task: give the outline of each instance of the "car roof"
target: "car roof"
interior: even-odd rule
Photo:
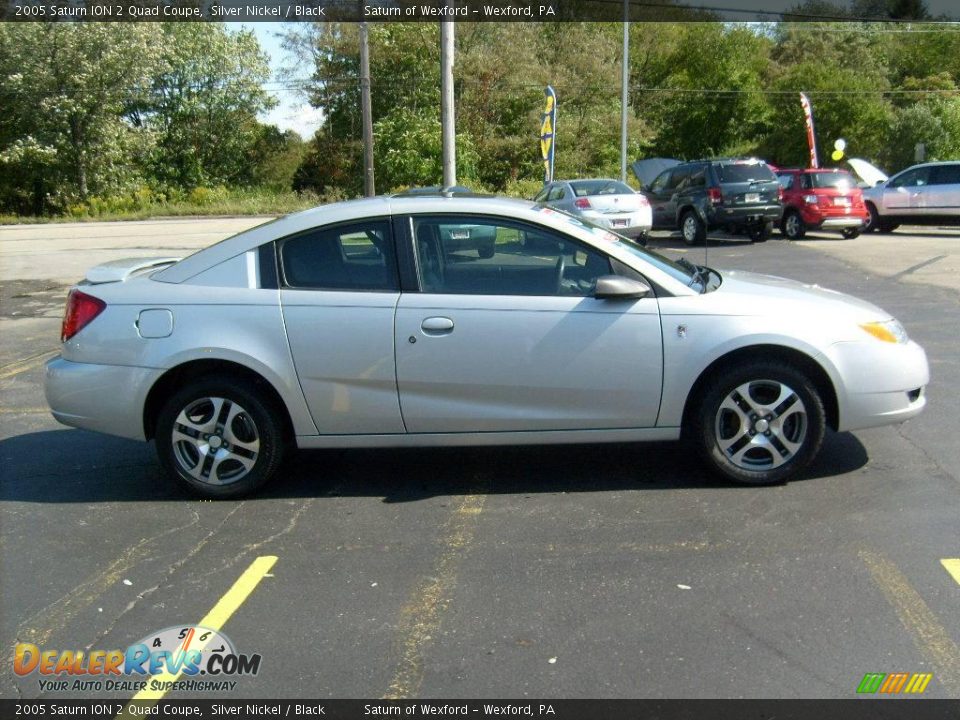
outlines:
[[[198,251],[152,276],[155,280],[174,283],[182,282],[218,264],[276,239],[310,230],[316,227],[366,218],[380,217],[409,213],[475,213],[541,221],[534,211],[542,207],[530,200],[456,193],[424,194],[381,196],[337,202],[316,207],[281,217],[257,226]]]
[[[627,250],[619,247],[617,242],[600,242],[588,232],[571,231],[571,216],[530,200],[492,196],[463,195],[463,194],[381,196],[340,202],[320,206],[282,217],[252,228],[199,251],[152,275],[150,279],[171,283],[184,282],[213,267],[275,240],[323,226],[367,218],[379,218],[408,214],[441,214],[482,215],[535,223],[579,238],[630,265],[636,258]],[[692,293],[691,289],[652,265],[648,271],[652,280],[675,293]]]
[[[792,172],[807,173],[830,172],[836,172],[848,174],[852,174],[848,170],[841,168],[779,168],[776,173]]]

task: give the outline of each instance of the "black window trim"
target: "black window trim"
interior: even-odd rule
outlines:
[[[639,275],[652,289],[652,297],[671,297],[671,293],[639,271],[601,249],[588,244],[573,236],[551,227],[537,225],[528,221],[497,215],[488,215],[481,213],[466,214],[462,213],[417,213],[395,217],[395,224],[403,226],[405,238],[403,245],[403,250],[413,256],[409,260],[415,274],[409,286],[404,285],[402,292],[424,293],[420,284],[419,261],[413,241],[414,234],[413,223],[417,218],[453,218],[482,219],[509,224],[522,225],[538,228],[560,235],[564,239],[583,250],[598,253],[607,259],[611,274],[634,278]],[[524,297],[576,297],[574,296],[546,295],[532,295]],[[466,297],[472,295],[468,293],[439,293]],[[620,269],[630,270],[630,274],[623,274]],[[497,295],[486,295],[486,297],[493,297]]]
[[[385,293],[395,294],[401,292],[401,279],[398,266],[399,258],[399,248],[395,239],[394,224],[390,215],[352,219],[316,226],[276,239],[271,244],[275,249],[276,274],[280,289],[313,292]],[[383,222],[387,227],[386,243],[394,249],[392,264],[387,258],[388,278],[394,282],[391,288],[369,288],[313,287],[293,285],[287,280],[283,259],[282,249],[286,242],[317,232],[333,231],[341,227],[349,227],[374,222]]]

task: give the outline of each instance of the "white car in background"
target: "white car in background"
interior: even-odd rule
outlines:
[[[960,161],[927,163],[912,166],[870,188],[863,190],[865,203],[870,213],[870,218],[863,229],[868,232],[891,232],[902,224],[959,226],[960,222]]]
[[[535,196],[534,201],[583,218],[594,224],[633,239],[646,239],[652,227],[652,211],[648,199],[619,180],[609,179],[581,179],[565,181],[556,181],[548,184]]]
[[[323,206],[266,223],[177,261],[149,259],[113,262],[93,269],[69,294],[62,330],[61,355],[46,364],[45,393],[55,418],[68,425],[154,443],[167,475],[205,496],[226,497],[249,493],[276,474],[287,448],[354,448],[689,440],[709,467],[737,483],[766,484],[787,480],[816,457],[827,426],[840,431],[897,423],[922,412],[929,375],[925,353],[889,314],[865,301],[793,280],[675,262],[578,218],[532,202],[449,194],[365,199]],[[448,249],[462,225],[496,237],[492,258]]]

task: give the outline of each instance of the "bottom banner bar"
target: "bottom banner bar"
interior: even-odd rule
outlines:
[[[143,718],[147,717],[208,718],[268,718],[279,717],[309,720],[328,718],[343,720],[390,717],[401,718],[433,718],[456,717],[485,718],[546,718],[560,720],[755,720],[832,720],[836,718],[846,720],[956,720],[960,715],[960,702],[947,700],[895,699],[861,699],[844,700],[468,700],[393,701],[389,700],[190,700],[128,701],[79,699],[35,700],[0,700],[0,718]]]

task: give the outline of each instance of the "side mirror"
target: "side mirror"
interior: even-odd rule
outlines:
[[[608,275],[597,278],[594,296],[599,299],[639,299],[648,296],[652,291],[650,286],[644,282],[633,279],[615,275]]]

